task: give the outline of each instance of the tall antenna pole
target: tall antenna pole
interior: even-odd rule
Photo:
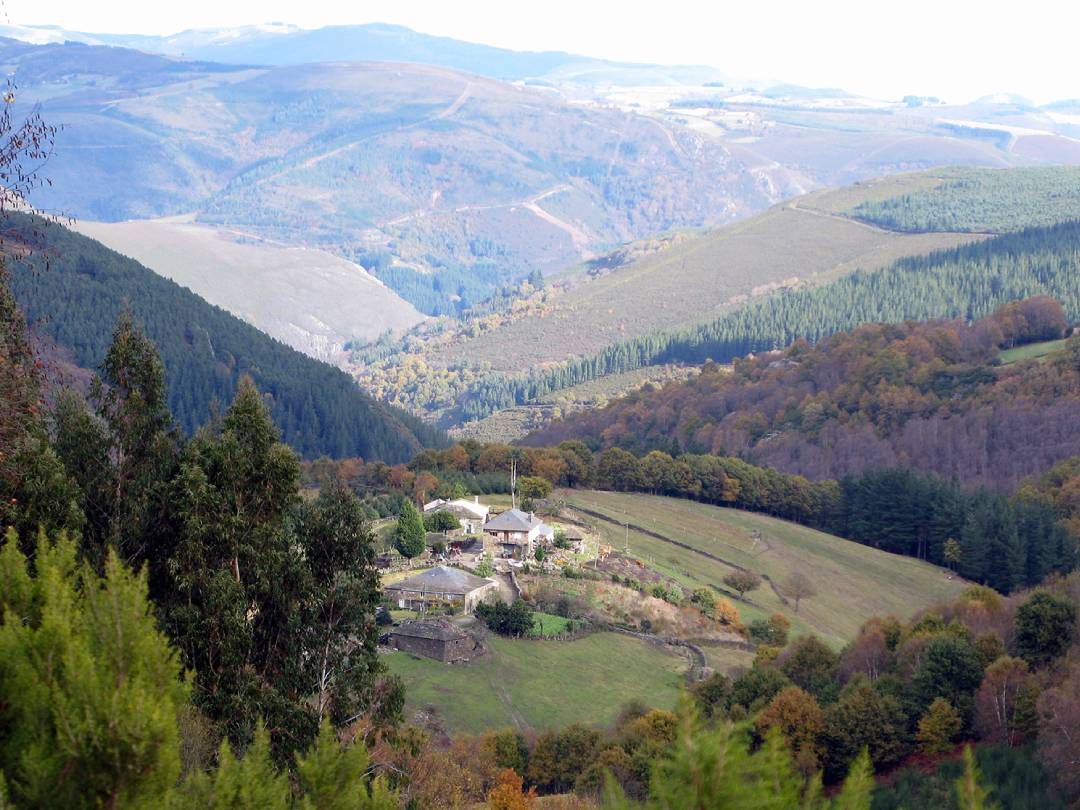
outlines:
[[[511,458],[511,479],[510,483],[511,487],[512,503],[512,508],[516,510],[516,459]]]

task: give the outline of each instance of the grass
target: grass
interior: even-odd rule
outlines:
[[[1056,352],[1064,349],[1068,341],[1068,338],[1064,339],[1027,344],[1006,350],[1001,352],[1000,358],[1002,365],[1009,365],[1024,360],[1043,359]]]
[[[549,637],[558,636],[566,632],[569,620],[564,617],[553,614],[541,612],[534,612],[534,622],[532,635],[539,637]]]
[[[696,642],[705,654],[708,666],[718,671],[729,672],[736,668],[750,668],[756,653],[745,649],[715,644],[709,644],[700,642]]]
[[[593,725],[609,725],[626,702],[636,698],[658,708],[674,708],[688,663],[683,655],[616,633],[598,633],[572,641],[537,641],[491,638],[489,653],[465,665],[449,665],[397,651],[384,657],[391,671],[402,678],[406,687],[408,717],[419,711],[433,711],[448,732],[471,733],[507,727],[542,730],[580,722]]]
[[[778,584],[798,569],[811,577],[819,594],[803,600],[798,614],[783,602],[767,582],[748,596],[754,605],[736,601],[744,623],[780,611],[789,616],[795,633],[815,632],[836,648],[851,639],[865,620],[876,615],[894,614],[904,619],[920,609],[955,596],[966,585],[945,570],[911,558],[891,554],[775,518],[678,499],[638,494],[572,490],[559,492],[571,507],[577,506],[609,516],[615,523],[593,518],[604,542],[622,550],[625,540],[624,520],[761,574]],[[648,566],[680,583],[686,589],[709,587],[722,591],[722,578],[734,569],[729,565],[631,529],[629,533],[630,552]],[[759,541],[751,537],[754,530],[761,532]]]

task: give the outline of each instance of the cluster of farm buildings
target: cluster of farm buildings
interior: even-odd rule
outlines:
[[[513,508],[496,515],[476,497],[472,499],[436,500],[424,505],[424,516],[447,511],[458,519],[461,528],[433,538],[444,544],[447,561],[471,567],[483,556],[492,559],[496,569],[508,571],[514,566],[533,558],[538,547],[550,547],[555,541],[556,529],[532,513]],[[384,587],[385,598],[397,608],[422,613],[449,609],[468,615],[482,602],[499,598],[499,582],[492,578],[479,576],[454,565],[440,564]],[[393,629],[386,638],[389,646],[443,661],[464,660],[476,649],[473,638],[447,619],[404,622]],[[569,551],[579,553],[584,550],[584,534],[574,526],[564,526],[558,530]]]

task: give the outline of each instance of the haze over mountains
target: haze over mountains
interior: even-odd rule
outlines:
[[[171,240],[190,236],[194,252],[210,238],[242,243],[253,257],[259,249],[315,248],[363,266],[397,294],[375,285],[342,289],[336,276],[310,272],[285,321],[251,261],[219,273],[202,270],[199,294],[319,358],[416,321],[417,314],[457,314],[531,272],[558,273],[623,244],[669,230],[722,224],[754,214],[798,194],[891,173],[947,165],[999,166],[1080,163],[1080,108],[1065,103],[1039,108],[1008,96],[952,108],[929,98],[887,102],[852,97],[842,92],[738,80],[713,69],[623,64],[557,52],[523,53],[426,35],[388,24],[307,29],[274,24],[195,31],[164,37],[78,33],[43,27],[8,27],[1,31],[20,39],[0,39],[0,64],[17,79],[21,101],[41,103],[48,118],[66,126],[49,167],[55,190],[44,189],[36,202],[88,221],[133,221],[121,228],[85,227],[107,243],[170,277],[176,274],[146,247],[164,227],[139,221],[179,216],[202,228],[169,229]],[[238,306],[236,288],[254,298]]]

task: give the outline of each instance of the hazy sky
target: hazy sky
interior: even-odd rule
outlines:
[[[503,0],[395,0],[391,2],[247,0],[183,0],[179,2],[115,2],[108,0],[0,0],[14,24],[52,24],[83,31],[125,33],[173,33],[182,29],[283,21],[306,27],[379,21],[398,23],[420,31],[517,49],[562,50],[621,60],[707,64],[741,77],[774,78],[811,86],[840,86],[856,92],[893,97],[909,93],[935,94],[956,102],[992,92],[1017,92],[1040,102],[1080,96],[1080,71],[1076,58],[1080,4],[1072,0],[1011,0],[1007,3],[944,0],[901,0],[889,3],[872,0],[742,0],[736,3],[665,0],[637,3],[632,0],[544,0],[526,3]]]

